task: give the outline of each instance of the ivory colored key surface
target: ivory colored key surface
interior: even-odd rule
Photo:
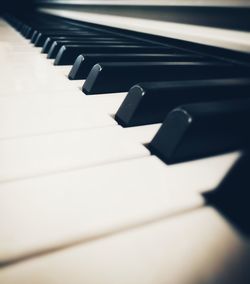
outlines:
[[[25,113],[25,108],[21,109],[16,108],[6,109],[0,113],[0,138],[10,138],[48,133],[71,130],[84,129],[116,125],[115,120],[110,116],[101,112],[95,111],[88,108],[66,108],[54,107],[49,105],[45,108],[31,108],[33,105],[28,105]]]
[[[23,94],[27,92],[51,91],[60,90],[67,90],[72,91],[72,84],[66,79],[64,75],[59,72],[55,72],[55,71],[42,55],[37,53],[36,49],[26,43],[20,44],[8,42],[7,46],[1,43],[0,50],[1,52],[0,57],[1,63],[5,67],[0,70],[1,84],[1,88],[2,92],[15,92]]]
[[[20,61],[23,62],[16,67],[14,63],[9,69],[8,67],[1,70],[1,84],[3,92],[11,92],[15,91],[24,94],[29,91],[33,93],[43,91],[66,90],[64,89],[72,90],[72,84],[69,84],[63,75],[59,73],[58,74],[53,70],[47,69],[51,66],[47,66],[44,62],[37,62],[29,64],[29,59],[25,64],[25,55],[24,57],[24,61]],[[22,56],[21,54],[18,55]]]
[[[48,133],[58,131],[72,130],[108,126],[117,124],[115,120],[108,113],[113,110],[116,104],[107,103],[105,109],[105,104],[101,105],[93,102],[88,102],[79,90],[79,95],[77,94],[64,95],[60,94],[56,95],[52,93],[51,96],[41,93],[41,95],[29,96],[8,96],[0,97],[0,138],[10,138],[29,135]]]
[[[47,66],[43,64],[35,65],[29,65],[22,68],[15,68],[15,65],[12,66],[13,70],[1,70],[0,77],[1,75],[1,86],[2,90],[6,92],[10,92],[14,90],[20,93],[24,94],[28,91],[33,92],[45,91],[64,90],[67,88],[69,91],[72,90],[72,84],[71,86],[64,77],[60,74],[55,73],[53,70],[49,70]],[[25,65],[25,59],[23,63]]]
[[[65,284],[71,283],[73,278],[75,284],[81,283],[104,284],[114,283],[121,284],[151,284],[168,283],[183,284],[206,283],[225,283],[229,284],[236,283],[247,284],[249,279],[250,244],[221,214],[211,207],[205,207],[170,218],[166,218],[145,226],[112,235],[60,251],[51,253],[18,263],[12,266],[4,268],[0,271],[0,282],[8,284],[25,284],[30,282],[40,284],[46,283],[51,284]]]
[[[127,92],[123,92],[121,93],[110,93],[104,96],[98,96],[100,95],[94,96],[88,96],[84,94],[83,96],[88,102],[88,104],[94,104],[92,105],[98,108],[99,107],[103,110],[107,111],[109,113],[114,115],[118,109],[122,102],[125,98],[127,94]],[[83,94],[80,90],[81,95]],[[78,95],[80,95],[79,93],[78,91]]]
[[[126,136],[131,138],[130,139],[133,141],[137,141],[138,143],[147,145],[156,134],[160,128],[161,126],[161,124],[150,124],[152,125],[147,125],[138,127],[134,127],[123,129],[123,132],[126,133]]]
[[[154,156],[137,159],[81,170],[35,178],[9,183],[0,184],[0,262],[4,263],[49,249],[57,248],[74,243],[87,241],[131,227],[142,224],[184,211],[201,206],[204,202],[199,193],[215,189],[241,154],[236,152],[226,155],[172,166],[168,166]],[[197,177],[190,180],[190,176]]]
[[[60,131],[98,127],[102,127],[117,124],[115,120],[109,115],[116,112],[126,94],[110,94],[106,96],[93,96],[89,97],[85,95],[79,90],[70,92],[66,91],[48,92],[42,92],[22,94],[16,95],[16,92],[11,93],[7,92],[0,96],[0,139],[3,138],[17,137],[21,136],[48,133],[55,131]]]
[[[149,151],[142,145],[130,138],[126,134],[120,126],[113,126],[79,131],[64,132],[47,135],[35,136],[13,139],[0,140],[0,181],[8,181],[32,176],[48,174],[60,171],[64,171],[87,167],[121,160],[134,158],[149,155]]]
[[[13,42],[18,43],[22,43],[26,42],[21,35],[16,32],[12,27],[7,24],[4,20],[0,19],[0,23],[1,39],[1,45],[3,41],[4,42],[8,42],[10,43]]]
[[[19,46],[5,44],[3,56],[13,54],[21,56],[16,63],[12,59],[13,73],[10,66],[3,73],[3,100],[0,100],[0,109],[7,120],[0,127],[6,137],[12,135],[38,134],[48,131],[70,130],[74,127],[102,127],[81,131],[72,131],[15,139],[0,139],[0,259],[2,267],[0,271],[0,283],[71,283],[73,278],[75,283],[127,283],[155,284],[160,283],[188,284],[201,283],[249,283],[244,280],[250,275],[244,265],[250,261],[250,244],[214,209],[205,207],[201,193],[211,191],[219,185],[221,181],[242,154],[238,152],[176,165],[168,166],[149,153],[142,143],[148,143],[160,125],[152,125],[124,130],[118,126],[103,127],[106,122],[113,123],[112,118],[107,115],[116,110],[112,95],[107,95],[103,102],[108,104],[102,109],[100,100],[77,96],[78,81],[75,85],[65,79],[68,69],[61,68],[56,71],[42,56],[38,54],[38,49],[27,48],[24,43]],[[27,58],[38,55],[39,59],[35,62]],[[4,114],[5,108],[12,109],[12,113]],[[97,114],[93,116],[92,106],[97,110]],[[29,79],[25,78],[24,74],[29,74]],[[58,96],[63,93],[61,101]],[[7,99],[8,94],[14,98]],[[116,102],[120,102],[122,94]],[[12,126],[7,130],[7,124]]]
[[[28,109],[29,105],[33,108],[46,108],[48,105],[57,108],[57,107],[72,108],[76,107],[81,108],[86,107],[86,106],[94,112],[97,111],[110,114],[114,114],[117,110],[127,94],[126,92],[122,93],[115,93],[105,94],[105,96],[94,95],[92,96],[88,96],[83,93],[79,90],[74,88],[70,93],[68,90],[60,91],[49,91],[51,92],[40,91],[33,93],[29,91],[24,94],[19,93],[14,90],[11,92],[3,92],[0,97],[0,107],[1,111],[6,108],[15,108],[19,107],[19,111]]]

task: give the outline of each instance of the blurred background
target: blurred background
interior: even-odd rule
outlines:
[[[34,7],[34,0],[0,0],[0,13],[2,13],[6,11],[12,11],[10,10],[21,11],[25,11],[29,10],[29,11],[33,9]]]

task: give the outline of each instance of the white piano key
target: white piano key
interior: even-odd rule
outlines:
[[[61,94],[57,95],[41,94],[41,96],[5,96],[0,97],[0,138],[9,138],[48,133],[59,131],[82,129],[107,126],[118,124],[109,114],[116,111],[125,95],[101,96],[89,97],[81,93],[76,92],[75,95],[71,94],[70,96]],[[150,142],[160,127],[160,124],[128,128],[123,129],[128,138],[142,144]]]
[[[73,130],[116,125],[116,122],[109,114],[116,111],[125,95],[126,94],[113,94],[102,96],[87,96],[80,92],[73,94],[63,96],[61,93],[57,96],[48,94],[41,94],[41,96],[22,96],[18,97],[14,96],[5,96],[0,98],[0,138],[11,138],[24,136],[50,133],[58,131]],[[150,125],[125,129],[127,138],[142,143],[148,143],[159,129],[160,123],[154,125]]]
[[[20,45],[10,44],[10,46],[1,46],[0,49],[1,52],[0,59],[5,68],[1,69],[0,73],[1,79],[1,88],[4,93],[9,92],[13,92],[25,94],[27,92],[32,92],[60,90],[74,90],[75,82],[73,84],[67,79],[65,75],[60,72],[56,72],[52,66],[47,63],[45,59],[39,56],[32,48],[25,45],[20,47]],[[78,82],[80,88],[83,84]],[[24,49],[23,53],[21,49]],[[13,48],[14,50],[10,49]]]
[[[189,210],[201,206],[204,202],[199,193],[215,189],[218,186],[239,156],[240,154],[236,152],[229,154],[195,161],[172,166],[168,166],[154,156],[147,157],[86,169],[9,183],[0,184],[0,262],[4,263],[16,260],[22,257],[80,242],[86,242],[116,232]]]
[[[6,64],[0,75],[2,79],[2,89],[1,96],[12,94],[34,94],[42,92],[47,92],[51,93],[59,91],[65,92],[66,89],[69,92],[81,90],[84,80],[68,80],[67,76],[72,66],[54,66],[53,64],[54,60],[48,60],[45,55],[40,53],[38,49],[29,44],[24,40],[23,44],[25,52],[16,50],[5,50],[0,56]],[[114,114],[122,102],[117,96],[121,97],[121,93],[119,94],[109,94],[109,98],[114,97],[111,99],[119,101],[117,107],[113,108],[111,113]],[[16,44],[9,44],[14,48],[16,47]],[[99,101],[104,95],[99,95]],[[96,96],[87,96],[90,97],[98,97]],[[90,98],[92,101],[96,99]],[[122,97],[125,97],[124,92]]]
[[[41,54],[42,48],[43,47],[37,47],[33,46],[35,51],[40,54]]]
[[[225,154],[211,157],[175,164],[168,166],[168,171],[169,175],[165,177],[170,184],[174,184],[180,182],[185,190],[189,191],[189,188],[192,188],[193,193],[195,188],[197,192],[202,193],[210,191],[218,187],[224,178],[238,160],[241,158],[242,154],[240,151],[238,151]]]
[[[114,115],[117,111],[121,104],[125,98],[127,94],[127,92],[115,93],[111,93],[100,95],[85,95],[85,94],[81,92],[81,93],[88,103],[89,105],[90,103],[92,104],[99,108],[99,107],[106,111],[107,111],[107,113]]]
[[[1,43],[4,42],[19,44],[27,44],[27,41],[19,34],[12,28],[5,23],[5,24],[0,26],[1,37],[0,39]]]
[[[40,110],[38,113],[36,110],[27,111],[25,115],[22,111],[17,111],[14,115],[11,109],[6,116],[6,112],[0,114],[0,118],[2,117],[5,119],[0,122],[0,139],[15,138],[25,136],[45,134],[63,131],[79,130],[117,125],[116,121],[109,116],[105,114],[96,111],[92,111],[87,109],[73,108],[56,109],[48,107],[44,110]]]
[[[51,98],[46,98],[49,100],[44,100],[44,96],[40,101],[36,96],[28,97],[5,97],[0,98],[0,139],[5,138],[11,138],[24,136],[50,133],[60,131],[83,129],[116,125],[116,121],[109,115],[95,105],[89,104],[82,98],[72,95],[69,99],[68,95],[62,99],[63,96],[57,97],[57,100],[51,100]]]
[[[241,154],[237,152],[212,158],[169,166],[165,165],[147,151],[140,143],[147,143],[157,129],[157,124],[144,127],[118,130],[119,126],[109,127],[101,134],[101,130],[90,132],[71,132],[52,135],[19,139],[20,145],[10,140],[0,142],[0,156],[4,158],[0,163],[0,170],[4,181],[12,179],[61,171],[67,172],[5,183],[0,183],[0,262],[5,263],[30,256],[35,256],[82,242],[82,245],[36,258],[0,270],[0,283],[69,283],[74,279],[78,283],[175,283],[179,284],[203,283],[204,279],[211,283],[243,283],[245,272],[244,265],[249,263],[249,245],[218,213],[211,209],[195,210],[192,214],[187,211],[202,206],[204,201],[199,194],[214,189]],[[80,127],[99,125],[103,114],[114,114],[120,103],[122,96],[109,95],[105,96],[80,96],[80,82],[66,81],[67,68],[53,66],[31,45],[14,31],[12,35],[6,35],[5,39],[13,43],[4,45],[0,59],[7,68],[2,71],[4,81],[1,95],[5,98],[12,95],[13,99],[7,103],[0,99],[0,111],[3,119],[7,118],[12,128],[7,129],[7,123],[0,123],[0,127],[5,133],[42,133],[39,131],[55,131],[71,128],[75,123]],[[3,58],[10,54],[19,59],[11,61],[14,72],[5,64],[9,62]],[[88,115],[90,106],[96,107],[100,115],[97,119]],[[167,220],[154,225],[146,224],[167,217],[172,217]],[[32,75],[30,82],[23,78],[25,72]],[[45,78],[40,83],[38,79],[41,72],[46,73]],[[14,102],[14,98],[23,98],[23,102]],[[132,160],[116,163],[112,162],[124,159]],[[66,114],[71,118],[67,121],[62,115]],[[110,118],[105,115],[104,121],[111,122]],[[173,216],[185,212],[187,216]],[[12,111],[9,115],[4,114],[7,109]],[[85,169],[70,171],[84,166]],[[84,115],[80,110],[84,105]],[[79,122],[78,118],[87,120]],[[29,110],[28,104],[34,109]],[[89,149],[96,149],[92,153]],[[15,47],[16,42],[21,44]],[[17,83],[17,88],[12,87]]]
[[[161,123],[156,123],[158,124],[153,124],[140,126],[124,128],[124,132],[126,132],[127,137],[131,137],[129,138],[134,141],[138,141],[138,143],[144,144],[148,144],[153,138],[159,129],[161,125]]]
[[[60,66],[51,65],[55,68],[55,71],[58,72],[58,71],[64,76],[68,79],[67,77],[72,67],[72,65]],[[70,82],[74,83],[75,81],[79,81],[77,80],[73,80]],[[79,80],[83,83],[85,81],[83,80]],[[54,61],[53,59],[51,63],[52,63],[53,65]],[[46,60],[48,60],[47,57]]]
[[[24,70],[28,72],[27,75],[34,73],[38,75],[41,70],[45,70],[45,69],[56,75],[54,76],[58,76],[55,71],[53,67],[54,66],[49,65],[47,61],[43,58],[38,55],[40,54],[36,54],[32,48],[33,47],[27,47],[26,45],[22,48],[25,48],[26,52],[18,51],[3,51],[1,55],[1,59],[6,65],[7,70],[11,68],[13,68],[13,75],[14,75],[19,72],[21,68],[22,69],[24,73]],[[59,73],[61,78],[62,77],[60,73]]]
[[[1,40],[1,45],[0,47],[4,49],[2,50],[5,52],[11,53],[11,52],[15,53],[16,52],[20,52],[24,54],[27,53],[35,53],[35,51],[32,45],[30,45],[28,41],[11,29],[7,30],[3,30],[1,31],[1,35],[0,42]]]
[[[116,93],[101,95],[94,95],[88,96],[76,89],[72,89],[71,91],[67,90],[45,91],[30,92],[20,93],[16,93],[15,90],[2,92],[0,96],[0,107],[2,112],[5,109],[19,108],[20,112],[23,108],[25,112],[29,105],[32,106],[33,109],[38,108],[38,109],[45,108],[49,105],[55,107],[77,107],[81,108],[87,106],[91,109],[96,108],[98,111],[109,114],[115,114],[127,94],[126,92],[122,93]]]
[[[1,52],[1,60],[5,67],[1,69],[0,75],[1,77],[1,88],[3,92],[10,92],[15,90],[24,94],[28,91],[38,92],[36,91],[48,90],[52,91],[56,89],[63,90],[67,88],[72,90],[72,86],[68,80],[61,74],[56,72],[46,64],[46,61],[40,60],[38,57],[35,61],[31,61],[32,57],[29,51],[25,53],[19,52],[14,56],[15,52]]]
[[[16,137],[25,135],[29,135],[47,133],[55,131],[61,131],[96,127],[100,127],[117,124],[110,114],[116,111],[121,103],[126,94],[122,94],[101,96],[87,96],[79,91],[67,92],[69,91],[58,91],[56,92],[39,92],[35,94],[16,95],[15,92],[10,93],[0,96],[0,138]]]
[[[26,77],[20,78],[20,77],[16,80],[15,81],[13,86],[10,85],[14,82],[10,80],[5,81],[2,85],[4,93],[14,91],[18,94],[24,94],[25,92],[34,93],[39,89],[41,91],[45,91],[43,92],[50,91],[63,90],[67,89],[70,91],[71,87],[69,86],[64,85],[64,81],[60,79],[56,80],[52,80],[52,82],[49,87],[48,83],[48,78],[43,77],[39,82],[39,80],[37,76],[31,76],[30,79],[24,78]],[[29,85],[30,80],[31,80],[33,80],[33,83]]]
[[[105,163],[134,158],[142,156],[149,155],[149,151],[143,146],[126,137],[125,133],[120,126],[108,127],[79,131],[64,132],[46,135],[26,137],[17,139],[8,139],[0,141],[0,182],[39,175],[47,174],[55,172],[87,167]]]
[[[8,53],[15,52],[23,53],[24,55],[28,53],[34,53],[34,50],[30,49],[33,47],[27,44],[29,43],[25,42],[16,42],[12,41],[14,42],[8,42],[8,45],[5,46],[5,51],[10,52]]]
[[[107,284],[111,283],[124,284],[145,284],[168,283],[183,284],[206,283],[223,283],[227,284],[238,283],[247,284],[249,279],[250,242],[240,234],[227,220],[214,209],[210,207],[205,207],[175,217],[163,219],[149,225],[92,241],[56,252],[52,252],[2,269],[0,273],[0,282],[8,284],[44,283],[51,284],[69,284],[73,278],[75,283]]]
[[[37,54],[34,51],[31,46],[27,46],[26,53],[17,51],[13,52],[7,51],[5,51],[5,54],[1,54],[2,58],[6,64],[5,68],[17,67],[25,69],[29,69],[29,64],[31,67],[37,65],[38,68],[40,64],[44,69],[46,67],[48,70],[52,68],[49,66],[44,58],[42,58]],[[7,55],[8,57],[5,56]]]

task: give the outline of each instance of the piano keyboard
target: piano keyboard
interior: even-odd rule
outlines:
[[[160,283],[249,283],[248,265],[250,258],[250,249],[248,236],[240,221],[228,214],[228,208],[238,215],[240,209],[247,213],[247,179],[249,135],[247,130],[250,110],[250,86],[249,67],[234,60],[227,60],[158,41],[154,38],[43,14],[38,14],[33,18],[17,18],[8,15],[0,21],[0,56],[2,64],[0,106],[1,111],[0,142],[0,283],[127,283],[153,284]],[[236,176],[239,188],[229,188],[235,184]]]

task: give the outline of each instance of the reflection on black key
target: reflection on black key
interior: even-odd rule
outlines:
[[[201,80],[185,81],[141,83],[132,87],[129,91],[128,94],[118,110],[115,117],[119,124],[125,127],[142,125],[162,122],[165,118],[168,112],[179,105],[196,102],[217,101],[250,97],[250,79],[245,79],[236,78],[232,79],[219,79]]]
[[[250,138],[249,126],[250,116],[250,99],[234,101],[225,101],[213,103],[204,103],[185,105],[177,108],[170,112],[163,124],[149,145],[149,149],[167,163],[172,163],[200,158],[213,155],[244,148],[249,146]]]
[[[54,64],[57,65],[72,65],[77,57],[81,54],[88,53],[105,53],[109,54],[116,53],[174,53],[174,50],[170,48],[166,47],[162,47],[142,46],[138,45],[132,46],[126,46],[122,45],[118,46],[104,46],[94,47],[90,45],[89,46],[84,48],[76,46],[62,46],[59,51],[55,60]]]
[[[79,32],[86,34],[86,32],[82,31],[82,32],[78,29],[73,31],[69,30],[66,28],[63,30],[59,30],[43,29],[39,31],[40,30],[34,30],[32,35],[31,38],[31,43],[35,43],[38,37],[43,36],[41,37],[46,37],[46,38],[50,36],[56,35],[60,36],[65,35],[79,34]]]
[[[24,34],[23,34],[26,39],[30,39],[32,35],[32,34],[34,31],[35,30],[31,27],[28,27],[25,32]]]
[[[31,36],[31,38],[30,42],[33,43],[35,42],[36,38],[37,37],[39,32],[36,30],[34,30]]]
[[[149,54],[141,53],[129,54],[123,53],[125,54],[89,54],[79,55],[76,60],[68,76],[70,80],[84,79],[87,77],[93,66],[99,62],[148,62],[157,61],[165,62],[170,61],[172,62],[179,61],[183,62],[186,61],[190,62],[195,61],[207,61],[207,59],[197,55],[175,54]]]
[[[89,42],[94,42],[92,43],[99,42],[97,43],[104,41],[114,42],[123,41],[129,41],[126,39],[110,37],[106,37],[94,36],[84,38],[81,36],[73,36],[71,37],[48,37],[45,42],[43,46],[42,53],[48,53],[48,52],[52,45],[55,41],[60,42],[64,42],[64,44],[68,44],[71,42],[75,43],[74,44],[78,42],[83,42],[84,40],[84,43]],[[62,43],[61,46],[63,45]]]
[[[227,76],[240,75],[242,73],[235,66],[223,63],[197,62],[165,62],[161,63],[157,62],[147,62],[145,63],[136,62],[132,63],[101,63],[94,66],[88,76],[83,86],[83,91],[87,94],[93,94],[117,92],[128,91],[130,87],[139,82],[152,81],[164,81],[194,79],[215,78],[219,78]]]
[[[40,33],[35,37],[34,44],[37,47],[42,47],[48,37],[48,36],[55,35],[64,35],[68,33],[72,34],[70,35],[77,34],[81,34],[83,37],[88,36],[92,36],[96,34],[94,33],[89,32],[75,31],[71,31],[71,33],[69,30],[65,31],[64,31],[52,33]]]
[[[136,43],[127,41],[117,41],[119,40],[113,41],[114,40],[110,41],[106,40],[98,41],[97,42],[93,40],[92,41],[88,41],[87,39],[84,41],[80,41],[62,42],[54,41],[48,53],[48,54],[47,58],[51,59],[56,58],[57,55],[60,49],[63,45],[67,47],[67,44],[73,45],[77,45],[82,47],[83,48],[90,45],[94,47],[103,46],[116,46],[114,45],[120,46],[118,45],[129,46],[139,45],[143,46],[143,44]]]

